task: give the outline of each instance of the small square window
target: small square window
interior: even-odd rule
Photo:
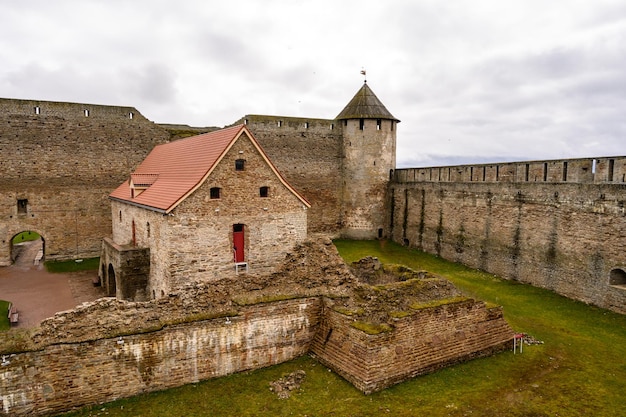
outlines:
[[[17,202],[17,209],[18,213],[23,214],[27,213],[28,201],[27,199],[18,199]]]
[[[260,197],[264,198],[269,197],[269,187],[267,186],[262,186],[264,187],[260,187],[259,192]]]
[[[238,171],[243,171],[245,166],[245,160],[241,159],[237,159],[235,162],[235,170]]]
[[[212,187],[210,190],[210,199],[219,199],[221,195],[221,189],[218,187]]]

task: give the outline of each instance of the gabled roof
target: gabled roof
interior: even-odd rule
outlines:
[[[400,120],[396,118],[390,113],[365,82],[361,88],[336,118],[337,120],[350,119],[385,119],[400,122]]]
[[[248,129],[243,125],[238,125],[216,131],[171,142],[165,144],[157,145],[131,175],[129,180],[122,184],[110,194],[109,198],[165,213],[169,213],[188,196],[201,186],[213,170],[232,146],[242,135],[246,135],[283,184],[306,206],[310,207],[308,201],[297,192],[281,175]],[[139,188],[141,193],[133,193],[133,187]]]

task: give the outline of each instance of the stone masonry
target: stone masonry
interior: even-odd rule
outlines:
[[[3,365],[0,369],[0,415],[13,416],[55,414],[73,408],[178,386],[242,371],[276,364],[310,352],[365,393],[373,392],[451,363],[489,354],[510,346],[513,332],[503,319],[501,309],[467,298],[451,297],[458,292],[438,277],[415,273],[404,281],[384,286],[397,300],[405,300],[404,313],[393,319],[374,314],[383,304],[366,311],[359,321],[385,330],[374,334],[355,326],[355,317],[350,307],[355,303],[362,305],[363,295],[374,288],[359,282],[341,259],[329,238],[315,238],[302,243],[285,258],[279,271],[269,276],[244,275],[207,283],[189,284],[164,298],[147,302],[131,302],[105,298],[56,315],[22,338],[5,338],[0,343]],[[416,304],[415,300],[438,294],[435,304]]]
[[[626,314],[626,230],[625,191],[626,157],[609,158],[522,162],[518,163],[397,170],[389,191],[392,196],[390,218],[393,240],[506,278],[554,290],[562,295]]]

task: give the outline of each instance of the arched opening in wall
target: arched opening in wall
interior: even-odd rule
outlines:
[[[626,271],[620,268],[616,268],[610,271],[609,282],[610,285],[618,286],[623,287],[626,289]]]
[[[34,265],[38,265],[43,262],[45,253],[45,239],[37,232],[29,230],[15,234],[10,241],[10,245],[11,261],[16,265],[26,267]]]
[[[106,282],[106,287],[105,289],[107,296],[116,296],[116,277],[114,268],[112,264],[108,264],[108,270]]]

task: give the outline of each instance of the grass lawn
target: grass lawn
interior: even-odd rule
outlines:
[[[75,260],[59,261],[46,261],[45,266],[47,271],[53,273],[61,273],[83,271],[93,270],[97,270],[99,266],[99,256],[98,257],[85,259],[80,262],[76,262]]]
[[[84,409],[72,416],[249,416],[483,416],[624,416],[624,391],[626,387],[626,317],[561,297],[552,292],[508,281],[388,242],[369,241],[365,242],[337,241],[336,245],[347,262],[369,255],[376,256],[383,262],[404,264],[415,269],[424,269],[446,276],[468,295],[504,306],[506,318],[516,331],[527,333],[543,341],[543,345],[525,346],[523,354],[507,351],[489,358],[478,359],[414,379],[369,396],[363,395],[340,377],[306,356],[278,366],[216,379]],[[297,369],[304,369],[307,375],[302,387],[287,399],[279,399],[269,389],[269,383]]]
[[[8,330],[10,327],[10,323],[8,317],[8,309],[9,303],[8,301],[0,300],[0,332],[3,331]]]
[[[20,233],[13,237],[12,242],[14,244],[22,243],[22,242],[38,240],[41,236],[37,233],[32,231],[25,231]]]

